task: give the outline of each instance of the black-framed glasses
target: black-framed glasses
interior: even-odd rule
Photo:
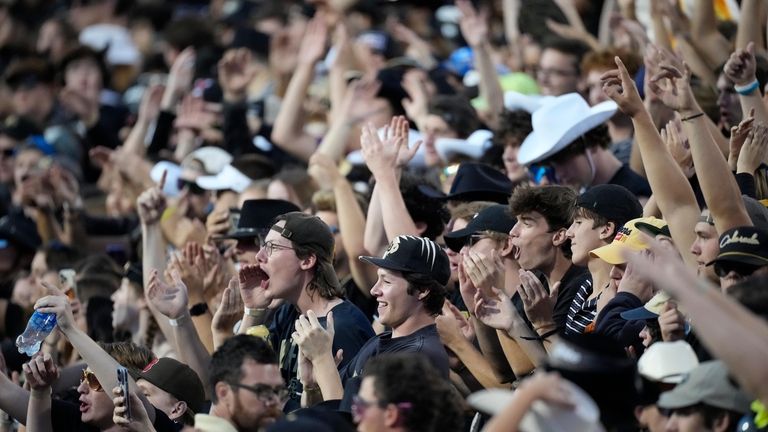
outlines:
[[[271,257],[275,250],[295,250],[295,248],[279,244],[272,241],[266,241],[261,247],[265,250],[268,257]]]
[[[261,402],[269,402],[276,400],[282,403],[288,400],[289,394],[289,390],[283,385],[273,387],[265,384],[257,384],[253,386],[246,385],[239,383],[229,383],[230,386],[247,390],[255,394]]]
[[[389,402],[381,401],[367,401],[356,394],[353,398],[351,408],[354,420],[358,422],[365,416],[365,412],[373,405],[383,408],[390,404]],[[399,409],[408,409],[412,408],[412,404],[408,402],[393,403]]]
[[[737,262],[723,262],[713,264],[714,271],[718,277],[722,278],[726,277],[729,273],[734,272],[741,276],[746,277],[750,276],[763,266]]]
[[[86,382],[88,387],[90,390],[99,392],[104,391],[103,388],[95,374],[86,367],[82,372],[82,376],[80,382]]]
[[[488,236],[481,234],[473,234],[471,235],[470,235],[467,241],[467,246],[471,248],[481,240],[489,238]]]

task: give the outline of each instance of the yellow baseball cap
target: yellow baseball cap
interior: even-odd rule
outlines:
[[[626,260],[623,255],[623,251],[627,250],[634,251],[641,251],[647,249],[648,246],[643,239],[642,231],[635,225],[639,223],[646,226],[650,226],[663,230],[667,225],[665,221],[654,217],[646,217],[629,220],[625,225],[618,229],[613,241],[609,244],[593,250],[589,253],[593,257],[597,257],[608,263],[613,265],[624,264]]]

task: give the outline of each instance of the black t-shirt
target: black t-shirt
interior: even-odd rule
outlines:
[[[384,332],[368,341],[360,350],[355,357],[340,373],[341,379],[344,386],[344,398],[341,404],[341,409],[348,412],[351,408],[351,400],[358,392],[364,367],[369,359],[378,355],[386,353],[403,352],[420,353],[424,355],[436,369],[440,375],[447,379],[449,375],[449,365],[447,353],[440,339],[435,324],[430,324],[406,336],[393,338],[391,331]]]
[[[53,399],[51,409],[52,430],[55,432],[99,432],[101,429],[92,425],[85,424],[81,420],[81,416],[78,405],[74,403]],[[167,415],[158,409],[155,409],[155,420],[153,424],[157,432],[179,432],[183,427],[183,425],[177,424],[170,420]]]
[[[289,412],[299,408],[302,389],[302,385],[297,377],[298,361],[298,346],[293,343],[292,334],[295,329],[295,321],[301,315],[295,306],[288,304],[284,304],[279,307],[269,328],[271,344],[278,353],[278,360],[282,376],[287,384],[290,391],[290,397],[285,406],[284,411]],[[338,370],[350,363],[364,344],[375,335],[370,323],[359,309],[348,301],[342,301],[332,309],[334,320],[334,337],[332,349],[334,356],[338,349],[343,349],[343,357]],[[317,317],[320,324],[326,325],[326,317]]]
[[[353,278],[349,277],[342,285],[342,289],[344,290],[346,299],[359,308],[361,312],[365,315],[369,322],[373,322],[373,317],[376,313],[378,304],[375,298],[370,295],[366,296],[356,284]]]
[[[571,265],[561,279],[558,296],[553,313],[553,320],[556,324],[559,333],[564,332],[569,311],[574,298],[585,280],[589,279],[591,276],[587,269],[579,266]],[[525,312],[523,302],[518,291],[512,297],[512,303],[528,325],[532,330],[533,327]],[[547,290],[549,292],[549,287],[545,278],[541,276],[537,274]]]
[[[623,165],[608,182],[610,184],[614,184],[622,186],[626,188],[636,196],[639,197],[650,197],[652,193],[651,189],[647,180],[633,171],[627,166],[627,165]]]

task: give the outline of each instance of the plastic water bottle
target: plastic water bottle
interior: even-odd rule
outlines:
[[[23,333],[16,338],[16,345],[19,352],[31,357],[38,352],[44,340],[54,328],[56,324],[56,315],[51,313],[43,313],[35,311],[28,321],[28,325]]]

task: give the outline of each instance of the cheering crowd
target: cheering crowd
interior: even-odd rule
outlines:
[[[297,431],[439,431],[768,431],[768,196],[768,3],[758,0],[173,0],[6,0],[0,8],[0,431],[183,431],[218,432]],[[40,317],[55,318],[55,326],[27,356],[19,346]],[[121,366],[128,369],[127,383],[118,378]]]

